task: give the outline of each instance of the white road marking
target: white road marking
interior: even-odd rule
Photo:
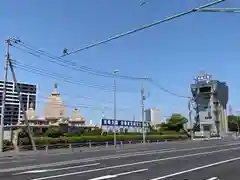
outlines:
[[[189,157],[204,155],[212,154],[220,152],[225,152],[227,151],[240,149],[240,147],[234,147],[236,148],[231,148],[219,150],[212,151],[206,152],[197,153],[184,155],[171,157],[166,157],[166,158],[150,160],[146,161],[142,161],[133,163],[118,165],[106,167],[95,169],[83,171],[70,173],[61,174],[57,175],[42,177],[34,179],[31,180],[43,180],[56,178],[61,177],[76,175],[81,174],[100,171],[106,170],[119,168],[131,166],[140,165],[144,164],[157,162],[162,161],[172,160]]]
[[[221,180],[217,177],[213,177],[211,178],[205,180]]]
[[[22,162],[33,161],[37,159],[20,159],[18,160],[4,161],[0,161],[0,165],[1,164],[13,163]]]
[[[149,169],[141,169],[139,170],[131,171],[117,174],[113,175],[107,175],[95,178],[89,179],[90,180],[103,180],[107,179],[116,178],[120,176],[127,175],[140,172],[146,171]]]
[[[15,175],[27,174],[36,173],[40,173],[47,172],[47,170],[45,169],[41,170],[35,170],[23,172],[14,174]]]
[[[140,153],[134,152],[136,153],[128,153],[117,155],[110,155],[106,156],[89,158],[78,160],[73,160],[57,162],[44,164],[28,166],[17,167],[5,169],[0,169],[0,173],[6,172],[19,171],[29,170],[33,169],[42,168],[59,166],[80,163],[90,162],[104,160],[113,159],[117,159],[131,157],[142,156],[146,155],[167,153],[178,152],[182,152],[194,150],[205,149],[217,148],[231,146],[236,145],[240,145],[240,143],[231,143],[229,144],[218,145],[212,146],[205,146],[193,148],[186,149],[182,149],[165,151],[157,150],[147,151]]]
[[[118,153],[123,152],[127,152],[132,153],[135,151],[136,153],[152,152],[154,151],[157,152],[155,151],[160,152],[162,152],[176,150],[176,148],[169,148],[167,149],[166,147],[165,149],[157,150],[146,151],[146,149],[140,150],[137,151],[139,152],[136,152],[136,149],[124,150],[125,149],[115,151]],[[127,154],[129,153],[125,153]]]
[[[240,160],[240,157],[238,157],[236,158],[229,159],[227,160],[221,161],[214,163],[202,166],[201,166],[194,168],[186,170],[171,174],[155,178],[149,180],[160,180],[164,179],[169,178],[183,174],[195,171],[207,168],[219,165],[226,163],[232,162],[235,161]],[[212,180],[218,180],[216,179],[209,179]]]
[[[35,170],[22,172],[14,174],[15,175],[25,174],[38,173],[50,172],[64,170],[73,169],[85,167],[94,166],[101,164],[99,163],[95,163],[93,164],[87,164],[76,166],[66,167],[55,169],[51,169]]]
[[[114,175],[105,175],[107,176],[103,176],[91,179],[89,180],[103,180],[107,179],[116,178],[116,176]]]

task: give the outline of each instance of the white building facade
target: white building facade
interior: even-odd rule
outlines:
[[[154,108],[150,108],[152,109],[146,109],[145,112],[145,120],[146,122],[150,122],[151,126],[152,125],[160,124],[161,123],[160,116],[160,109]]]
[[[17,91],[16,90],[15,84],[12,82],[7,82],[6,85],[6,95],[5,104],[4,123],[5,125],[16,124],[22,117],[22,112],[20,106],[20,104]],[[22,83],[18,83],[19,90],[21,95],[22,103],[23,101],[24,109],[26,110],[28,109],[30,104],[32,104],[32,105],[35,110],[36,102],[36,97],[37,89],[37,85],[28,84]],[[2,107],[3,89],[3,81],[0,81],[0,118],[2,115]]]

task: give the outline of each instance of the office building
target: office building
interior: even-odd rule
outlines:
[[[154,108],[150,109],[146,109],[145,112],[145,120],[146,122],[150,122],[150,124],[154,125],[159,124],[161,123],[160,118],[160,109]]]
[[[4,123],[5,125],[10,124],[16,124],[22,117],[23,113],[22,113],[18,97],[18,94],[16,90],[15,84],[12,82],[7,82],[6,87],[6,99],[5,104]],[[37,89],[37,85],[28,84],[22,83],[18,83],[18,85],[22,100],[25,110],[27,110],[31,103],[31,105],[35,110],[36,102],[36,97]],[[0,118],[2,114],[1,109],[2,105],[3,89],[3,81],[0,81]]]

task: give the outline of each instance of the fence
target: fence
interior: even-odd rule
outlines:
[[[74,149],[86,150],[93,149],[104,148],[102,149],[114,147],[114,143],[113,141],[105,142],[94,142],[90,141],[85,143],[80,143],[62,144],[50,144],[40,145],[36,145],[37,150],[42,151],[48,152],[52,150],[62,149],[74,151]],[[143,144],[143,141],[117,141],[117,147],[124,147],[125,145],[136,144]],[[19,146],[19,150],[22,151],[28,151],[32,150],[32,146],[30,145],[26,145],[22,146]],[[154,141],[148,140],[146,142],[147,144],[154,143],[159,144],[163,142],[167,142],[172,141],[171,139],[169,140],[158,140]],[[13,150],[13,147],[11,146],[7,146],[4,149],[6,150],[4,151]]]

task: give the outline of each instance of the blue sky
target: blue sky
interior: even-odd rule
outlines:
[[[238,92],[240,87],[238,77],[240,50],[240,27],[239,18],[240,14],[216,13],[194,13],[134,34],[91,49],[74,54],[65,58],[83,65],[110,72],[117,68],[120,75],[137,76],[142,77],[146,76],[151,77],[173,92],[184,95],[190,95],[189,84],[193,82],[193,78],[201,71],[205,71],[213,75],[213,78],[228,82],[230,89],[230,103],[234,109],[238,109],[240,99]],[[208,0],[147,0],[150,2],[141,8],[139,5],[141,1],[137,0],[43,0],[1,0],[0,5],[0,41],[3,45],[0,46],[1,62],[3,66],[4,48],[4,40],[10,36],[14,36],[29,44],[56,55],[60,55],[65,46],[69,51],[135,28],[140,26],[195,7],[212,1]],[[83,104],[87,106],[101,108],[97,110],[92,108],[80,108],[83,115],[88,119],[98,123],[103,111],[106,117],[112,118],[113,114],[112,110],[102,110],[104,106],[112,108],[113,92],[105,92],[100,89],[86,87],[86,85],[102,85],[111,90],[113,85],[113,79],[99,77],[61,67],[48,62],[46,57],[37,58],[12,47],[10,52],[12,58],[46,70],[62,74],[84,82],[82,86],[65,83],[57,80],[60,92],[67,94],[63,98],[67,105],[72,106]],[[125,109],[117,112],[117,119],[131,119],[135,114],[136,120],[140,118],[140,81],[117,80],[117,91],[126,91],[117,93],[117,105],[119,109]],[[187,100],[167,94],[149,83],[145,83],[146,90],[150,95],[146,102],[146,107],[156,107],[161,109],[161,116],[168,116],[174,112],[187,113]],[[40,94],[38,114],[42,116],[42,108],[45,101],[43,97],[48,95],[52,90],[54,79],[44,77],[39,75],[16,69],[17,77],[19,81],[39,84]],[[240,0],[228,0],[217,7],[240,7]],[[0,72],[3,78],[3,68],[0,68]],[[89,98],[78,98],[81,95]]]

